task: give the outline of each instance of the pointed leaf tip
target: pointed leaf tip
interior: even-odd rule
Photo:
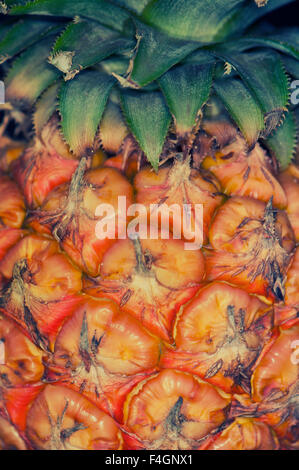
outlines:
[[[239,53],[235,51],[226,51],[224,46],[218,46],[213,51],[216,56],[230,63],[238,73],[264,113],[265,123],[265,129],[264,134],[271,133],[274,128],[281,122],[282,115],[286,108],[289,98],[288,79],[280,58],[276,52],[272,51],[262,51],[246,53]]]
[[[242,82],[241,80],[234,78],[226,78],[228,79],[219,80],[214,83],[214,89],[228,111],[232,118],[236,123],[243,134],[249,146],[252,147],[257,141],[264,128],[264,115],[258,103],[251,93]]]
[[[276,158],[279,163],[281,170],[283,170],[287,168],[293,159],[297,143],[297,123],[293,112],[289,112],[286,117],[284,121],[280,126],[276,128],[272,135],[265,139],[264,142],[265,146],[269,149],[270,153]]]
[[[135,53],[131,63],[131,69],[129,79],[136,84],[140,86],[145,86],[158,78],[174,65],[180,62],[189,54],[198,48],[199,44],[193,41],[187,41],[179,39],[174,39],[149,26],[144,24],[139,21],[135,20],[137,28],[137,35],[138,41]]]
[[[123,90],[122,95],[122,105],[125,117],[127,121],[128,125],[148,160],[156,171],[158,169],[159,157],[161,153],[171,120],[171,116],[168,110],[162,94],[158,92],[130,91]]]
[[[59,104],[59,109],[62,121],[62,130],[65,138],[71,149],[76,155],[81,156],[88,154],[93,150],[95,138],[99,124],[101,120],[109,94],[115,82],[114,78],[98,71],[89,70],[83,72],[72,80],[63,84],[60,91]]]
[[[82,20],[69,24],[64,32],[57,40],[54,46],[50,59],[50,63],[59,69],[65,76],[65,80],[71,79],[82,70],[93,65],[98,63],[104,59],[117,52],[118,53],[124,52],[132,48],[134,44],[132,40],[122,36],[117,32],[103,26],[93,21]]]
[[[16,105],[32,106],[40,95],[59,77],[58,71],[47,62],[48,55],[55,36],[50,35],[27,50],[15,60],[5,80],[6,90],[6,99]]]
[[[192,131],[196,123],[199,112],[209,97],[212,82],[213,64],[201,65],[186,64],[172,69],[165,74],[158,80],[169,108],[175,120],[176,128],[178,134],[183,135]]]

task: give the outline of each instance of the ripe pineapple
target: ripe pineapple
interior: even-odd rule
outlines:
[[[299,168],[296,164],[296,107],[290,103],[289,77],[298,77],[299,29],[277,30],[259,20],[267,13],[290,1],[216,0],[36,0],[32,2],[1,1],[0,56],[6,84],[6,104],[2,106],[0,136],[0,449],[249,449],[298,449],[299,325],[299,276],[298,225]],[[151,204],[191,206],[189,233],[182,230],[184,214],[169,219],[170,237],[164,238],[162,218],[158,218],[157,239],[128,237],[126,231],[132,222],[132,214],[124,214],[118,205],[118,197],[143,206],[146,222],[151,220]],[[97,207],[109,203],[116,211],[118,232],[101,240],[97,235]],[[187,251],[185,244],[192,242],[198,222],[194,210],[195,204],[203,204],[203,247]]]

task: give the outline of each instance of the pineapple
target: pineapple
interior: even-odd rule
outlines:
[[[0,109],[0,449],[54,450],[91,449],[253,450],[298,449],[299,333],[299,277],[298,220],[299,173],[297,147],[296,106],[290,102],[290,79],[298,78],[299,28],[277,29],[262,20],[267,13],[291,1],[211,0],[37,0],[33,2],[9,0],[0,4],[0,60],[6,88],[6,102]],[[142,212],[138,223],[149,228],[155,215],[154,236],[139,237],[132,208]],[[114,211],[114,226],[108,219],[105,236],[99,236],[103,204]],[[159,208],[163,206],[169,216],[167,228]],[[197,218],[196,205],[203,205],[203,221]],[[202,234],[202,246],[196,246],[198,229]]]

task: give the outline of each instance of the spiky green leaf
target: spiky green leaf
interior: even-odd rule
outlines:
[[[72,80],[63,84],[60,91],[59,102],[59,109],[62,121],[62,128],[64,136],[72,151],[79,156],[83,156],[91,154],[93,150],[96,133],[103,114],[108,97],[115,80],[114,79],[98,71],[87,70],[83,72]]]
[[[61,80],[52,85],[46,90],[38,101],[35,106],[35,110],[33,114],[33,121],[35,133],[38,136],[40,136],[43,128],[48,122],[55,111],[56,111],[58,102],[58,95],[61,84]]]
[[[122,37],[116,32],[92,21],[81,20],[81,21],[71,23],[56,42],[50,58],[50,62],[65,74],[65,80],[71,79],[79,72],[83,69],[93,65],[99,62],[105,58],[115,53],[130,49],[134,47],[134,42],[126,38]]]
[[[129,59],[119,56],[114,55],[114,56],[108,58],[103,60],[98,66],[99,67],[104,71],[109,74],[125,75],[129,65]]]
[[[267,47],[271,47],[285,54],[289,55],[298,60],[299,60],[299,28],[292,28],[283,31],[279,31],[279,33],[274,34],[270,35],[272,36],[253,39],[253,47],[255,43],[261,46]]]
[[[286,117],[282,125],[277,128],[272,135],[267,138],[264,142],[270,151],[275,157],[279,163],[280,167],[282,170],[286,169],[291,162],[294,155],[295,150],[297,142],[296,133],[297,135],[297,126],[295,118],[293,113],[289,112]]]
[[[223,0],[155,0],[150,2],[143,12],[142,17],[148,24],[154,26],[168,35],[179,39],[198,41],[206,43],[217,39],[219,33],[224,25],[234,14],[237,8],[244,4],[244,0],[231,0],[227,1]]]
[[[76,15],[84,18],[89,18],[118,31],[122,31],[130,14],[118,6],[107,0],[36,0],[23,5],[14,7],[10,9],[10,14],[15,15],[24,15],[28,14],[43,15],[51,15],[59,17],[65,17],[74,18]]]
[[[148,84],[159,77],[173,66],[178,63],[190,53],[198,48],[198,43],[190,41],[186,41],[168,38],[168,36],[138,21],[137,22],[137,34],[140,40],[136,54],[133,60],[132,69],[130,76],[131,81],[140,86],[144,86]]]
[[[211,65],[215,64],[215,57],[207,50],[202,48],[196,50],[187,56],[182,62],[183,63],[189,64],[206,65]]]
[[[216,81],[214,84],[214,88],[217,94],[227,109],[229,113],[240,129],[246,139],[249,147],[253,147],[257,141],[264,127],[264,115],[260,107],[250,92],[239,79],[226,79]]]
[[[225,47],[215,48],[216,55],[226,61],[234,67],[256,99],[265,114],[265,134],[270,133],[280,122],[288,103],[289,98],[288,79],[280,58],[278,54],[273,51],[263,51],[248,53],[232,53],[225,51]]]
[[[299,28],[290,28],[287,30],[281,30],[278,32],[271,32],[270,34],[262,36],[258,35],[252,35],[243,37],[238,39],[238,41],[229,41],[222,45],[226,50],[230,51],[241,52],[257,47],[272,48],[278,50],[278,51],[291,56],[299,61]]]
[[[208,99],[211,89],[212,81],[213,65],[198,65],[186,64],[172,69],[165,74],[158,80],[161,87],[169,108],[174,118],[178,134],[182,135],[191,132],[196,123],[199,111]]]
[[[59,75],[58,71],[47,62],[49,51],[54,40],[55,36],[49,36],[34,45],[24,52],[13,64],[5,80],[6,90],[6,101],[16,104],[22,104],[26,106],[31,106],[46,88],[52,84],[57,79]]]
[[[45,19],[29,18],[23,18],[12,26],[0,43],[0,63],[1,63],[12,57],[38,41],[42,37],[48,33],[53,31],[53,29],[57,29],[57,33],[61,28],[61,26],[57,26],[57,22]]]
[[[158,169],[159,157],[162,151],[164,142],[171,120],[171,116],[168,110],[162,94],[158,92],[137,92],[132,90],[122,91],[122,105],[125,117],[127,121],[128,125],[146,156],[156,171]]]

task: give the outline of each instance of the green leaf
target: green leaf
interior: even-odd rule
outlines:
[[[299,28],[292,27],[285,30],[279,30],[279,32],[270,35],[264,38],[259,38],[260,46],[271,47],[279,51],[291,56],[299,61]]]
[[[2,63],[25,49],[35,43],[42,37],[53,30],[53,28],[57,28],[57,22],[34,18],[24,18],[14,24],[7,33],[0,43],[0,63]]]
[[[54,40],[55,36],[49,36],[25,51],[13,64],[5,80],[6,92],[6,101],[15,104],[20,104],[26,106],[31,106],[46,88],[47,88],[58,78],[59,74],[57,70],[47,63],[47,59],[49,54],[50,48]]]
[[[35,135],[40,136],[43,128],[48,122],[55,111],[56,111],[58,102],[58,95],[61,84],[61,81],[58,81],[51,86],[46,90],[38,101],[35,106],[35,110],[33,114],[33,122],[35,131]]]
[[[62,128],[64,136],[72,151],[78,156],[86,156],[92,153],[94,145],[95,136],[104,111],[107,100],[112,87],[116,83],[114,79],[98,71],[87,70],[83,72],[72,80],[63,84],[61,88],[59,100],[59,109],[62,121]]]
[[[200,41],[206,43],[215,40],[223,26],[235,13],[237,7],[243,6],[245,0],[158,0],[154,0],[146,7],[142,15],[143,20],[170,36],[182,39],[189,40]]]
[[[250,148],[252,148],[257,141],[264,128],[264,115],[255,99],[250,92],[240,80],[227,78],[227,79],[220,80],[214,83],[214,88],[218,96],[224,104],[229,113],[240,129],[244,136]]]
[[[280,122],[289,100],[288,79],[280,58],[274,51],[265,51],[239,54],[235,53],[226,52],[224,47],[215,48],[215,54],[233,66],[260,105],[265,115],[265,134],[270,133]]]
[[[211,65],[215,64],[215,58],[212,53],[205,49],[197,49],[186,57],[182,62],[183,63],[187,63],[201,65],[206,65],[210,64]]]
[[[114,56],[108,58],[103,60],[99,65],[100,68],[108,74],[112,74],[123,75],[125,74],[128,68],[129,64],[129,59],[114,55]]]
[[[38,15],[52,15],[60,17],[68,17],[72,18],[78,16],[92,19],[100,23],[118,31],[122,31],[130,14],[123,9],[106,0],[35,0],[23,6],[18,6],[14,7],[10,10],[10,14],[15,15],[35,14]]]
[[[151,0],[114,0],[114,4],[115,3],[132,11],[138,14],[141,14],[145,7]]]
[[[196,123],[199,111],[208,99],[211,90],[213,69],[213,65],[198,65],[186,64],[172,69],[162,76],[159,81],[161,87],[169,108],[175,120],[177,132],[182,135],[191,132]]]
[[[297,140],[296,136],[297,132],[297,127],[295,118],[293,113],[289,112],[286,117],[282,125],[277,128],[272,135],[265,140],[264,143],[271,153],[276,158],[279,163],[282,170],[286,169],[291,162],[296,148]]]
[[[173,66],[178,63],[190,53],[198,48],[198,43],[194,42],[172,39],[156,30],[137,21],[137,35],[141,38],[138,47],[133,63],[132,72],[129,79],[140,86],[144,86],[158,78]]]
[[[65,74],[65,80],[71,79],[84,68],[94,65],[110,55],[123,50],[131,50],[134,46],[134,41],[129,40],[121,36],[116,32],[92,21],[81,20],[81,21],[70,24],[56,42],[50,58],[50,63],[56,67]]]
[[[125,117],[129,126],[144,153],[156,171],[158,169],[159,157],[161,153],[165,139],[171,120],[171,116],[164,101],[162,94],[158,92],[137,92],[132,90],[122,91],[122,105]]]
[[[299,28],[291,28],[286,31],[281,31],[278,33],[271,33],[271,35],[261,36],[249,36],[237,39],[239,41],[233,41],[227,42],[220,47],[224,48],[230,51],[241,52],[258,46],[268,48],[272,48],[278,50],[278,51],[291,56],[299,61]]]

